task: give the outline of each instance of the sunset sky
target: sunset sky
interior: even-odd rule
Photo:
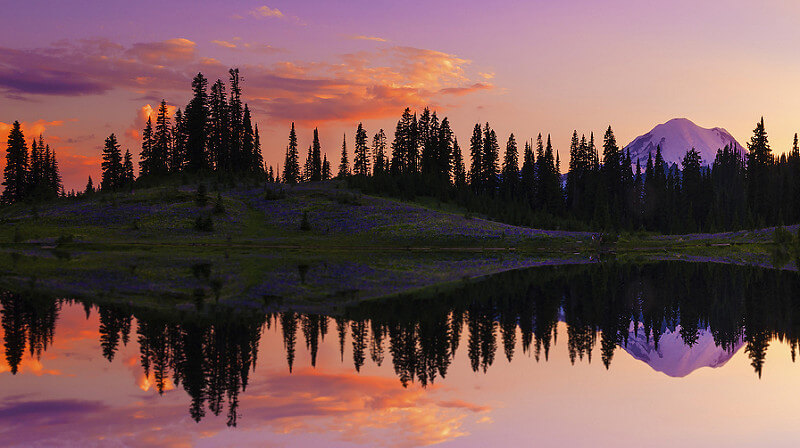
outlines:
[[[28,0],[4,7],[0,19],[0,126],[4,141],[10,122],[20,120],[29,139],[40,131],[58,152],[66,189],[82,188],[89,174],[98,179],[100,149],[106,135],[115,132],[124,146],[139,154],[139,134],[148,110],[163,98],[182,109],[188,100],[191,78],[200,70],[210,79],[225,78],[228,67],[241,68],[245,95],[261,131],[263,156],[270,165],[282,164],[290,121],[297,122],[303,157],[315,125],[320,128],[324,153],[337,165],[343,132],[352,150],[354,128],[362,120],[370,135],[383,127],[390,135],[405,106],[421,109],[426,104],[449,117],[463,147],[475,122],[490,122],[503,142],[512,131],[520,141],[550,132],[564,168],[571,131],[599,133],[610,124],[622,144],[674,117],[687,117],[703,127],[723,126],[744,145],[758,119],[764,115],[774,151],[787,151],[794,133],[800,130],[800,58],[796,50],[800,37],[800,4],[792,1],[686,0],[660,2],[635,0],[495,1],[318,1],[232,1],[225,4],[184,0],[121,2]]]

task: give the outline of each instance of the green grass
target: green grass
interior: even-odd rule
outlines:
[[[424,197],[411,204],[366,196],[342,188],[342,183],[332,182],[267,190],[262,187],[221,189],[209,181],[208,203],[200,208],[195,202],[197,183],[184,185],[174,180],[166,185],[120,193],[101,193],[79,201],[60,200],[34,206],[23,204],[0,208],[0,282],[5,288],[39,290],[63,295],[100,297],[104,300],[132,301],[168,308],[183,303],[197,303],[196,291],[203,291],[204,300],[262,305],[278,294],[295,307],[319,307],[399,293],[446,284],[468,278],[546,262],[584,262],[605,254],[636,260],[671,258],[768,265],[775,247],[768,231],[744,232],[698,237],[664,236],[643,232],[621,234],[615,243],[593,243],[590,233],[551,232],[547,235],[520,236],[519,228],[464,217],[464,210]],[[212,215],[214,231],[195,231],[194,220],[201,213]],[[363,222],[377,225],[353,232],[336,229]],[[263,207],[295,217],[278,223]],[[212,214],[218,192],[222,197],[225,213]],[[300,216],[308,212],[311,230],[301,230]],[[198,265],[209,266],[210,274],[198,276]],[[404,219],[408,213],[415,213],[419,220]],[[303,269],[308,278],[301,282]]]

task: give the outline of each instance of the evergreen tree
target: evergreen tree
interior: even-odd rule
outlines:
[[[374,167],[373,172],[375,176],[383,174],[387,171],[386,147],[387,143],[385,134],[383,129],[380,129],[373,138],[372,147],[373,151]]]
[[[482,180],[485,191],[493,195],[496,193],[499,186],[499,146],[495,132],[490,128],[487,122],[484,128],[483,151],[481,156],[482,160],[482,167],[483,171]]]
[[[293,184],[297,183],[300,177],[299,157],[298,150],[298,143],[294,123],[292,124],[289,136],[289,144],[287,148],[285,160],[284,164],[283,181],[289,184]]]
[[[49,158],[50,162],[48,165],[48,178],[51,194],[54,196],[59,194],[63,194],[63,185],[55,150],[51,150],[48,144],[45,151],[46,157],[49,152]]]
[[[448,184],[451,182],[451,172],[456,168],[450,164],[453,157],[453,150],[454,134],[450,126],[449,120],[446,116],[439,125],[438,138],[436,144],[436,165],[435,172],[439,178]]]
[[[370,164],[368,152],[367,139],[368,139],[367,134],[360,122],[356,132],[355,143],[354,158],[353,173],[356,175],[368,176],[370,172]]]
[[[148,116],[148,120],[142,134],[142,148],[140,154],[140,175],[143,176],[151,174],[153,169],[152,164],[154,140],[152,121]]]
[[[520,171],[521,182],[520,187],[522,194],[526,197],[529,204],[533,205],[536,194],[536,166],[532,143],[526,141],[524,150],[522,167]]]
[[[702,176],[702,162],[700,154],[694,147],[686,153],[682,161],[682,198],[683,206],[681,211],[684,213],[685,226],[684,230],[689,231],[697,229],[697,219],[705,218],[706,212],[706,205],[704,202],[704,188]]]
[[[312,149],[311,144],[308,149],[308,152],[306,160],[304,164],[303,177],[303,181],[307,182],[312,180],[312,175],[313,171],[312,160]]]
[[[458,144],[457,137],[453,139],[452,155],[453,184],[456,188],[461,189],[467,185],[467,179],[465,166],[461,149]]]
[[[263,159],[260,152],[256,150],[256,144],[255,131],[253,127],[251,115],[248,105],[245,103],[242,124],[242,131],[240,153],[238,170],[253,173],[263,173]]]
[[[229,111],[226,99],[226,92],[225,87],[221,80],[217,80],[211,88],[211,94],[209,100],[209,113],[207,145],[208,147],[208,155],[212,165],[216,170],[231,170],[230,144]]]
[[[502,174],[502,189],[503,193],[506,198],[515,198],[519,191],[519,176],[518,153],[517,144],[513,133],[511,133],[507,142],[506,151],[503,163]]]
[[[172,131],[171,153],[170,154],[169,167],[170,171],[175,173],[183,171],[186,161],[186,137],[187,139],[185,119],[182,111],[178,109],[175,114],[175,122]]]
[[[264,162],[261,147],[260,136],[259,132],[258,125],[255,125],[253,146],[252,153],[252,168],[253,172],[260,175],[264,173]],[[276,172],[275,177],[280,176]]]
[[[644,183],[639,159],[637,157],[636,164],[636,171],[634,181],[634,193],[635,203],[634,201],[635,218],[633,223],[635,228],[640,228],[642,224],[644,204],[643,202],[644,192]]]
[[[743,155],[736,147],[727,145],[723,149],[718,151],[711,169],[711,187],[713,191],[712,204],[712,220],[715,228],[728,229],[742,228],[747,214],[746,210],[748,201],[745,183],[746,173],[746,166]]]
[[[549,191],[549,174],[550,170],[548,161],[545,157],[545,151],[543,139],[541,133],[538,133],[536,141],[536,149],[535,158],[536,162],[535,167],[535,186],[534,190],[536,195],[534,199],[534,208],[547,208]]]
[[[229,70],[230,96],[228,105],[229,107],[229,129],[230,133],[229,150],[229,163],[228,170],[233,171],[247,171],[247,156],[244,152],[243,145],[245,136],[244,113],[241,95],[240,77],[238,68]]]
[[[199,72],[192,81],[193,96],[186,108],[184,121],[185,139],[186,167],[191,171],[205,170],[211,168],[210,159],[208,154],[207,141],[209,117],[209,97],[207,92],[208,80]]]
[[[797,222],[800,218],[800,146],[798,143],[798,134],[795,132],[792,148],[787,159],[789,175],[792,180],[792,189],[790,201],[783,201],[784,204],[788,203],[792,204],[792,211],[789,215],[791,222]]]
[[[89,195],[95,192],[93,182],[91,176],[90,177],[89,175],[87,184],[83,193]]]
[[[390,169],[393,175],[416,174],[417,146],[417,127],[416,116],[411,114],[410,109],[406,108],[401,118],[397,124],[393,143],[392,144],[392,158],[390,164]]]
[[[470,177],[470,185],[475,193],[481,193],[484,189],[483,175],[485,171],[483,165],[483,135],[480,124],[476,124],[473,130],[473,134],[470,141],[470,154],[471,158]]]
[[[567,174],[566,189],[566,202],[567,208],[574,212],[579,208],[580,204],[579,197],[579,191],[581,179],[583,173],[582,160],[582,147],[578,138],[577,130],[574,130],[571,140],[569,152],[570,156],[569,166],[569,170]]]
[[[128,186],[132,185],[135,179],[134,169],[132,161],[132,155],[129,150],[126,150],[123,159],[123,184]]]
[[[331,167],[330,163],[327,159],[327,157],[325,153],[323,160],[322,167],[322,172],[321,176],[322,180],[327,180],[331,179],[332,175]]]
[[[542,205],[551,213],[557,213],[561,208],[563,199],[562,196],[560,172],[558,172],[550,135],[548,134],[546,147],[545,147],[543,160],[538,166],[539,170],[538,174],[541,179]]]
[[[773,158],[762,116],[756,126],[748,146],[747,173],[747,185],[749,206],[754,219],[767,220],[773,216],[771,208],[773,193],[770,183],[770,169],[773,163]],[[765,224],[762,222],[752,222],[752,224]]]
[[[344,178],[350,175],[350,170],[347,151],[346,144],[346,134],[343,138],[342,149],[339,167],[338,172],[337,178]]]
[[[31,194],[38,195],[44,175],[44,163],[48,163],[50,161],[43,158],[44,144],[39,145],[36,139],[33,139],[31,143],[30,160],[30,169],[28,181],[28,187]],[[41,134],[39,140],[43,140]]]
[[[24,199],[28,189],[28,175],[29,171],[28,148],[19,122],[15,121],[9,134],[7,141],[6,165],[4,169],[4,180],[2,184],[6,187],[2,194],[2,201],[5,203],[13,203]]]
[[[617,144],[616,139],[610,126],[609,126],[604,134],[603,145],[603,161],[601,170],[603,183],[599,192],[603,195],[598,199],[608,205],[611,222],[605,224],[617,224],[620,218],[622,206],[623,189],[622,180],[622,164],[623,158],[620,149]]]
[[[313,134],[312,151],[311,166],[312,170],[311,175],[311,181],[318,181],[322,179],[322,162],[323,164],[320,141],[317,128],[315,128]]]
[[[150,164],[151,164],[151,174],[165,174],[168,170],[168,165],[169,155],[171,151],[170,122],[166,100],[162,100],[157,113],[156,125],[153,138],[154,143],[152,148]]]
[[[440,163],[441,127],[437,116],[435,112],[431,113],[428,108],[425,108],[417,124],[417,133],[418,143],[421,148],[421,172],[427,179],[431,180],[443,177],[443,168]],[[449,165],[448,168],[448,182],[449,180]]]
[[[112,133],[105,141],[102,157],[103,161],[101,165],[102,171],[101,189],[108,191],[116,190],[123,185],[124,173],[120,146],[114,133]]]

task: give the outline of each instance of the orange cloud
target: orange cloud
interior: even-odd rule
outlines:
[[[476,83],[470,86],[462,87],[447,88],[443,89],[438,93],[460,96],[482,90],[489,90],[494,87],[490,84],[480,83]]]
[[[284,62],[268,67],[247,67],[249,100],[257,110],[278,118],[309,124],[330,121],[349,121],[396,116],[405,106],[418,107],[435,104],[438,97],[445,95],[464,95],[493,88],[491,83],[474,81],[467,71],[470,61],[444,52],[408,47],[393,47],[372,52],[360,52],[341,56],[342,63],[305,63]]]
[[[251,394],[242,397],[243,406],[247,408],[247,418],[255,418],[262,422],[269,422],[279,433],[304,432],[319,432],[338,433],[341,440],[363,444],[375,439],[375,433],[381,433],[380,440],[394,440],[393,445],[400,447],[425,446],[452,440],[467,434],[462,428],[467,412],[483,412],[490,408],[457,400],[436,402],[430,397],[439,389],[433,386],[425,389],[416,384],[404,389],[394,378],[358,375],[350,373],[324,373],[316,369],[306,368],[291,374],[275,374],[268,377],[267,382],[247,389]]]
[[[34,122],[20,122],[21,129],[27,140],[29,140],[40,135],[45,134],[46,128],[63,126],[66,121],[63,120],[48,121],[41,119]],[[13,125],[12,123],[8,123],[0,122],[0,139],[5,140]],[[57,139],[57,137],[48,137],[49,140]]]
[[[247,81],[245,94],[255,113],[266,114],[278,119],[309,124],[330,121],[350,121],[397,116],[404,107],[437,106],[440,98],[449,95],[464,95],[493,88],[486,73],[473,73],[469,68],[472,61],[446,52],[410,47],[394,46],[375,50],[340,55],[335,62],[313,62],[285,61],[269,65],[251,65],[241,67]],[[103,39],[59,43],[49,48],[23,51],[0,48],[0,59],[5,62],[0,68],[0,90],[9,96],[29,94],[48,95],[80,95],[101,93],[114,88],[125,88],[141,94],[152,101],[161,97],[160,91],[186,91],[191,82],[187,73],[203,72],[212,79],[225,71],[217,59],[198,57],[195,43],[186,39],[177,38],[158,42],[137,43],[127,48]],[[235,39],[215,42],[225,47],[268,54],[283,50],[259,43],[243,43]],[[124,134],[137,139],[143,123],[138,121]],[[372,40],[381,39],[368,36],[355,36]],[[42,70],[42,66],[52,67],[52,71]]]
[[[196,58],[196,43],[190,40],[182,38],[173,38],[161,42],[141,43],[134,44],[127,52],[128,55],[132,56],[145,63],[156,65],[173,65],[177,62],[187,62]]]
[[[48,47],[22,50],[0,47],[0,91],[8,98],[25,99],[30,95],[47,95],[70,96],[101,94],[120,87],[139,91],[143,88],[166,89],[176,89],[185,88],[187,81],[187,73],[193,73],[203,67],[202,61],[198,58],[195,43],[187,39],[176,38],[155,42],[136,43],[128,48],[104,39],[87,39],[75,41],[61,41]]]
[[[437,406],[448,408],[459,408],[466,409],[472,412],[476,413],[488,411],[492,408],[485,406],[480,406],[460,400],[453,400],[451,401],[447,401],[439,402]]]
[[[18,367],[17,375],[23,375],[23,374],[36,376],[49,375],[58,376],[62,375],[62,371],[55,369],[46,369],[40,360],[27,353],[22,359]],[[8,372],[11,372],[11,368],[5,359],[0,359],[0,374]]]
[[[249,15],[258,19],[263,18],[284,18],[286,17],[281,11],[276,8],[271,8],[265,5],[254,9],[248,12]]]
[[[131,139],[136,141],[141,140],[141,132],[150,118],[155,126],[157,115],[157,110],[159,106],[157,104],[155,107],[150,104],[146,104],[137,110],[134,120],[130,127],[125,131],[125,135]],[[177,106],[169,104],[167,104],[167,117],[172,118],[177,110]]]
[[[358,35],[349,35],[348,38],[355,40],[363,40],[381,42],[387,42],[387,40],[386,39],[374,36]]]
[[[219,46],[226,48],[234,49],[237,48],[237,45],[233,43],[227,41],[221,40],[213,40],[211,42]]]

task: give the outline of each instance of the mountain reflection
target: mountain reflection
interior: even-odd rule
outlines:
[[[260,339],[273,327],[282,338],[288,372],[294,370],[296,354],[305,345],[312,367],[316,365],[318,350],[325,337],[337,338],[341,361],[349,347],[355,372],[369,362],[379,365],[389,361],[403,387],[415,381],[424,386],[446,377],[459,347],[464,342],[472,371],[485,373],[500,356],[511,362],[519,349],[537,360],[546,360],[557,339],[558,322],[566,322],[568,355],[572,363],[598,358],[609,369],[619,348],[670,376],[683,376],[702,366],[720,367],[743,345],[756,375],[761,375],[769,342],[776,338],[789,343],[794,361],[800,332],[800,277],[796,273],[726,265],[667,262],[636,265],[611,261],[597,264],[539,268],[505,273],[465,283],[446,292],[434,291],[366,302],[326,314],[300,313],[289,310],[269,313],[215,306],[202,312],[153,310],[127,305],[99,305],[32,294],[2,293],[0,299],[5,358],[11,373],[16,374],[26,351],[38,359],[53,343],[60,309],[66,305],[84,305],[87,317],[95,310],[99,313],[99,342],[103,357],[113,363],[120,345],[127,345],[135,336],[144,375],[153,378],[154,387],[162,394],[171,383],[191,396],[190,416],[198,422],[209,412],[215,415],[226,414],[229,427],[237,425],[239,394],[246,391],[250,373],[255,369]]]

